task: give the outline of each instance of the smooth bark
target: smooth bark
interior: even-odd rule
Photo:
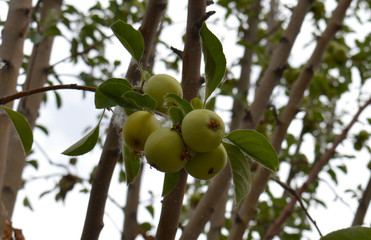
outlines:
[[[345,15],[345,12],[351,1],[344,0],[335,11],[332,18],[331,18],[325,31],[319,39],[315,49],[296,82],[293,87],[287,105],[280,116],[278,125],[275,129],[271,142],[278,154],[281,149],[281,145],[286,135],[289,126],[299,110],[300,105],[305,91],[308,87],[313,77],[314,73],[318,68],[324,53],[329,43],[335,34],[341,27],[341,23]],[[260,194],[263,192],[271,174],[271,171],[260,166],[253,180],[251,193],[243,203],[235,220],[232,226],[230,239],[234,239],[242,237],[250,221],[257,210],[256,210]]]
[[[97,169],[93,179],[92,188],[89,200],[88,207],[81,239],[90,240],[98,239],[103,226],[103,216],[108,192],[114,168],[121,153],[121,138],[120,129],[116,128],[112,119],[108,130],[106,139]],[[162,18],[163,12],[165,10],[167,2],[166,0],[150,0],[144,16],[140,30],[143,36],[145,44],[145,48],[141,62],[143,65],[144,70],[148,62],[151,50],[158,26]],[[136,73],[138,69],[135,65],[130,65],[126,75],[128,79],[134,84],[138,84],[140,81],[140,77]]]
[[[352,127],[357,121],[362,112],[371,104],[371,97],[359,108],[357,112],[349,123],[338,137],[334,141],[330,149],[325,152],[325,153],[314,166],[303,185],[296,191],[296,195],[300,197],[317,178],[319,173],[334,155],[337,148],[347,136],[348,133]],[[271,240],[274,236],[278,234],[283,225],[286,220],[290,215],[295,204],[297,202],[297,198],[293,195],[290,202],[286,206],[278,218],[272,223],[263,239],[264,240]]]
[[[31,19],[32,5],[32,0],[14,0],[9,2],[9,6],[7,18],[2,33],[2,44],[0,47],[0,97],[12,94],[16,91],[16,87],[18,76],[18,72],[21,66],[23,59],[23,48],[24,40],[27,34],[29,23]],[[6,165],[8,142],[9,144],[10,125],[11,127],[8,117],[4,111],[0,110],[0,132],[1,136],[0,141],[0,186],[2,190],[4,182],[4,177]],[[4,220],[8,215],[0,209],[0,237],[4,230],[5,223]],[[5,106],[12,108],[12,103],[10,103]],[[0,199],[2,193],[0,191]]]
[[[14,206],[18,190],[21,188],[22,182],[22,174],[25,162],[25,158],[22,147],[18,139],[14,137],[17,134],[14,128],[11,128],[11,132],[9,138],[9,145],[8,150],[5,176],[2,191],[1,199],[8,212],[10,218],[12,215]],[[27,90],[31,89],[40,88],[44,85],[47,79],[49,65],[49,61],[54,37],[44,37],[46,38],[39,43],[34,45],[28,66],[26,76],[26,80],[23,86],[23,90]],[[42,94],[29,96],[21,99],[17,109],[18,112],[24,115],[33,130],[38,115],[39,109],[42,99]],[[62,1],[58,0],[43,0],[40,22],[38,32],[43,35],[47,27],[51,27],[51,25],[47,26],[44,25],[45,21],[49,14],[60,14]]]
[[[136,237],[138,233],[137,210],[138,209],[140,189],[143,171],[143,163],[142,163],[137,176],[134,181],[128,186],[127,187],[127,193],[126,204],[124,208],[124,223],[123,232],[121,238],[123,240],[134,240]]]
[[[206,8],[206,0],[189,0],[188,3],[187,24],[186,35],[184,50],[182,54],[183,65],[182,76],[182,80],[183,98],[188,101],[196,97],[201,84],[200,72],[201,60],[201,41],[199,31],[203,23],[207,19],[205,18]],[[183,168],[180,172],[180,176],[179,181],[171,193],[164,197],[162,204],[161,215],[156,234],[156,239],[161,240],[170,240],[174,239],[177,231],[185,190],[188,175]]]
[[[365,216],[367,212],[371,199],[371,176],[367,185],[359,202],[359,204],[355,215],[352,224],[352,226],[362,225],[364,221]]]
[[[254,44],[257,44],[257,35],[258,31],[259,15],[261,11],[261,1],[260,0],[254,1],[254,3],[251,7],[251,11],[249,12],[248,25],[249,27],[244,33],[243,41],[246,42],[247,46],[245,46],[244,54],[241,60],[240,78],[236,85],[237,87],[237,93],[233,99],[232,115],[231,124],[231,130],[238,129],[246,112],[243,110],[246,110],[248,93],[250,87],[251,81],[251,77],[252,59],[254,52]]]
[[[229,198],[228,187],[220,197],[218,204],[216,205],[216,209],[211,216],[210,221],[210,225],[209,229],[207,233],[207,240],[219,240],[221,237],[221,231],[225,224],[225,214],[226,204]]]

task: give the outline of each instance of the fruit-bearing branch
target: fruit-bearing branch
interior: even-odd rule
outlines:
[[[15,100],[18,99],[31,95],[39,93],[47,92],[47,91],[63,89],[68,89],[81,90],[94,92],[96,91],[96,87],[78,85],[76,84],[68,84],[64,85],[60,85],[50,86],[39,88],[28,90],[22,91],[8,96],[0,97],[0,105],[6,104]]]

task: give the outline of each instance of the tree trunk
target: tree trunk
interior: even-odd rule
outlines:
[[[25,163],[25,157],[23,153],[22,147],[18,139],[14,137],[16,134],[15,128],[11,128],[11,133],[9,137],[9,143],[8,152],[4,182],[1,199],[7,210],[9,218],[10,216],[11,218],[18,190],[21,188],[23,167]],[[33,89],[42,87],[45,83],[47,79],[49,65],[49,61],[54,37],[45,37],[45,39],[39,43],[34,45],[27,71],[26,80],[23,86],[23,90]],[[32,129],[34,128],[42,98],[42,94],[39,94],[21,98],[17,111],[26,117]],[[43,3],[40,23],[42,24],[44,19],[50,14],[60,14],[62,1],[58,0],[44,0]],[[38,31],[42,35],[48,26],[40,25]]]
[[[32,4],[32,0],[12,0],[9,4],[8,16],[2,32],[2,44],[0,48],[0,96],[10,95],[16,91],[16,87],[18,75],[18,72],[23,60],[23,46],[25,37],[26,37],[29,24],[31,18]],[[10,129],[10,122],[4,111],[0,111],[0,132],[1,136],[0,141],[0,187],[3,187],[9,137]],[[0,229],[0,235],[2,235],[4,228],[4,218],[8,214],[0,211],[1,216]],[[12,107],[12,103],[8,103],[6,107]]]
[[[196,97],[201,84],[200,83],[201,49],[201,41],[199,31],[202,25],[206,9],[206,0],[189,0],[188,3],[187,24],[185,44],[182,56],[183,63],[182,80],[183,98],[188,101]],[[162,202],[162,207],[160,219],[156,234],[156,239],[161,240],[174,240],[178,228],[180,215],[183,202],[184,193],[188,175],[183,168],[180,172],[179,181],[173,191],[164,198]]]
[[[84,240],[93,240],[98,239],[103,226],[103,216],[108,192],[113,171],[121,152],[121,135],[115,124],[113,124],[112,118],[109,127],[100,160],[95,173],[92,185],[87,212],[81,239]],[[143,64],[143,68],[146,69],[151,51],[151,47],[155,37],[157,29],[167,4],[167,0],[150,0],[148,4],[146,12],[143,18],[142,25],[140,29],[144,39],[145,47],[141,62]],[[137,67],[134,65],[130,65],[126,75],[128,79],[133,83],[138,83]]]
[[[134,181],[128,186],[127,187],[127,192],[126,205],[124,209],[124,223],[123,232],[121,238],[123,240],[134,240],[136,237],[138,232],[137,211],[138,206],[139,202],[140,187],[142,178],[143,170],[143,163],[142,163],[137,176]]]
[[[251,6],[251,10],[249,14],[248,23],[249,28],[244,32],[243,40],[249,45],[245,47],[244,54],[241,60],[241,65],[240,78],[237,84],[237,94],[234,96],[233,103],[231,125],[231,131],[239,128],[241,123],[244,116],[247,105],[247,101],[248,93],[250,87],[251,77],[252,58],[254,51],[253,45],[257,44],[257,38],[259,19],[259,15],[261,11],[261,2],[262,1],[258,0]]]
[[[226,204],[229,198],[228,193],[228,189],[229,191],[228,187],[220,197],[220,199],[217,205],[216,206],[215,213],[214,211],[210,219],[210,226],[209,230],[207,234],[207,240],[217,240],[221,239],[221,231],[224,226],[225,222],[225,214]]]

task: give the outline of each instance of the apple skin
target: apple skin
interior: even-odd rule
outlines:
[[[183,96],[182,88],[179,82],[173,77],[169,75],[165,74],[157,74],[148,79],[144,86],[143,93],[147,94],[156,100],[157,104],[157,110],[167,114],[167,112],[169,108],[170,107],[168,102],[164,99],[165,96],[170,93],[175,94],[182,98]]]
[[[197,152],[209,152],[218,147],[225,133],[225,126],[223,120],[214,112],[210,110],[204,109],[196,109],[187,114],[184,118],[182,124],[181,129],[183,138],[185,143],[193,150]]]
[[[126,120],[123,126],[122,135],[126,145],[136,151],[140,151],[144,150],[144,146],[147,139],[151,133],[160,128],[161,128],[161,124],[159,120],[155,116],[148,112],[144,111],[137,111],[130,115]]]
[[[168,127],[164,127],[157,130],[150,135],[147,140],[144,149],[144,154],[149,164],[158,170],[164,172],[169,173],[176,172],[183,168],[187,161],[187,158],[184,158],[184,144],[181,138],[177,132]]]
[[[207,180],[212,178],[220,172],[225,166],[227,162],[227,154],[224,147],[221,143],[218,147],[210,152],[203,153],[199,153],[189,160],[185,166],[185,170],[193,177],[198,179]]]

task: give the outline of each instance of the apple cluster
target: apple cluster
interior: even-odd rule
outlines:
[[[225,133],[225,126],[223,120],[213,111],[206,109],[195,109],[184,116],[182,122],[177,124],[171,128],[162,126],[160,121],[152,114],[146,111],[138,111],[131,114],[127,119],[124,124],[122,133],[125,144],[136,152],[143,151],[148,163],[155,168],[160,171],[168,173],[177,172],[183,168],[193,177],[206,180],[212,178],[217,174],[225,167],[227,160],[227,155],[223,145],[221,143]],[[172,93],[182,97],[182,89],[178,81],[174,78],[166,74],[158,74],[150,78],[146,83],[143,91],[157,101],[157,110],[166,114],[171,104],[163,99],[167,94]]]

